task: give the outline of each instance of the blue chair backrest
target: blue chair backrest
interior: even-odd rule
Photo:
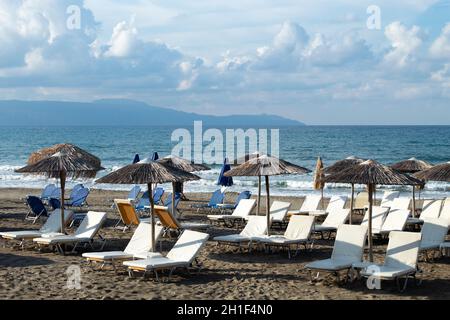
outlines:
[[[208,204],[208,206],[215,206],[218,204],[219,204],[223,203],[225,195],[219,188],[218,190],[214,191],[214,192],[212,195]]]
[[[248,199],[250,199],[251,195],[251,192],[249,191],[244,191],[242,192],[238,195],[238,196],[236,200],[235,206],[237,207],[237,206],[241,200]]]
[[[70,206],[79,207],[83,206],[85,203],[90,191],[88,188],[81,188],[71,195],[70,202]]]
[[[145,191],[142,195],[137,204],[136,207],[140,209],[150,205],[149,192],[147,191]]]
[[[76,195],[78,191],[86,187],[83,186],[83,184],[78,184],[76,185],[72,188],[72,189],[70,197],[71,198]]]
[[[137,198],[141,191],[141,187],[136,185],[136,186],[133,187],[130,191],[128,195],[128,199],[136,200],[135,199]]]
[[[41,194],[41,199],[47,199],[51,197],[53,192],[54,192],[57,187],[56,188],[55,184],[48,184],[43,190]]]
[[[33,196],[28,196],[26,199],[26,201],[31,211],[36,215],[41,215],[39,214],[47,215],[47,211],[43,203],[39,197]]]
[[[54,198],[50,198],[48,202],[49,202],[49,204],[52,208],[53,210],[60,209],[61,207],[61,203],[59,199]]]
[[[154,200],[154,203],[158,203],[160,202],[162,197],[164,193],[165,192],[163,188],[159,187],[157,187],[154,192],[153,196]]]
[[[171,208],[172,204],[172,193],[167,194],[167,197],[163,204],[166,208],[167,207]],[[181,193],[176,192],[175,195],[175,208],[177,208],[179,203],[181,200]]]
[[[59,199],[61,196],[61,189],[57,187],[57,188],[54,189],[50,197],[51,198],[55,198]]]

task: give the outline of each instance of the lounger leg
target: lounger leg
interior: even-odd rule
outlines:
[[[397,288],[400,293],[403,293],[406,289],[409,277],[410,276],[406,276],[403,286],[402,284],[401,286],[400,277],[397,277],[396,280]]]

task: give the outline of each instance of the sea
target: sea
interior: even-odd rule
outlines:
[[[435,164],[450,161],[450,126],[299,126],[293,127],[279,127],[279,154],[280,158],[313,170],[319,155],[323,159],[325,166],[332,164],[336,161],[351,156],[355,156],[366,159],[374,159],[387,165],[413,157]],[[0,188],[41,188],[50,182],[58,182],[42,176],[24,175],[13,172],[25,164],[30,154],[39,149],[59,143],[73,143],[99,157],[105,170],[98,173],[99,177],[130,163],[136,153],[145,158],[156,152],[162,157],[170,154],[178,141],[172,141],[172,135],[177,128],[173,127],[60,127],[0,127]],[[270,177],[271,194],[276,195],[301,196],[320,192],[313,189],[313,174]],[[184,188],[186,192],[211,192],[218,188],[217,179],[221,168],[221,164],[213,164],[210,170],[196,173],[203,179],[186,183]],[[450,184],[441,182],[429,182],[419,195],[424,198],[449,196]],[[227,191],[237,191],[248,190],[257,193],[257,178],[234,178],[234,183]],[[81,182],[91,189],[128,190],[131,186],[96,184],[94,179],[70,181],[68,187]],[[326,196],[349,194],[349,186],[345,184],[326,184],[324,192]],[[410,194],[412,188],[392,186],[386,187],[380,186],[378,190],[399,190],[406,195]],[[226,128],[216,128],[225,135]],[[209,140],[201,142],[205,147],[210,143]],[[194,134],[192,128],[185,128]],[[170,185],[162,185],[169,190]],[[364,185],[356,188],[364,189]]]

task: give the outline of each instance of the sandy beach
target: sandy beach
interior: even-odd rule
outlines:
[[[96,270],[87,265],[80,253],[65,256],[49,252],[39,252],[31,248],[23,250],[12,249],[8,243],[3,242],[0,251],[0,299],[197,299],[400,299],[450,299],[450,257],[445,257],[429,262],[420,261],[419,265],[423,272],[423,284],[416,288],[412,283],[404,294],[398,293],[393,282],[382,282],[382,290],[368,290],[362,280],[343,286],[336,285],[331,276],[322,275],[319,282],[310,285],[308,273],[303,270],[305,263],[330,257],[333,245],[333,240],[321,240],[318,236],[313,251],[302,251],[295,257],[289,260],[286,253],[240,252],[231,249],[217,248],[214,241],[209,241],[205,248],[201,251],[200,258],[204,268],[198,273],[189,274],[184,271],[177,271],[169,282],[158,283],[151,277],[145,280],[141,277],[129,278],[125,268],[118,275],[112,269]],[[27,209],[22,199],[28,194],[39,194],[41,190],[21,189],[0,189],[0,231],[31,229],[38,229],[43,221],[32,224],[23,220]],[[108,212],[108,220],[101,232],[102,236],[108,240],[104,250],[123,250],[133,231],[122,232],[112,227],[119,216],[111,207],[112,199],[125,197],[126,193],[100,190],[93,190],[89,198],[90,210]],[[189,209],[191,204],[208,200],[209,194],[186,194],[190,200],[181,202],[180,207],[183,217],[191,221],[206,222],[205,213],[198,213]],[[81,289],[67,289],[67,269],[72,265],[81,266]],[[382,261],[387,244],[387,240],[375,240],[375,261]],[[209,231],[211,236],[234,233],[238,230],[214,226]],[[291,202],[294,209],[301,207],[302,198],[286,197],[282,199]],[[167,240],[163,242],[163,251],[168,251],[174,242]],[[230,195],[226,202],[232,202],[234,195]],[[272,196],[272,200],[282,198]]]

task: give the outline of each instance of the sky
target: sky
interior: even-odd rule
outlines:
[[[153,105],[191,112],[220,115],[233,114],[275,114],[312,124],[450,124],[450,0],[353,0],[315,0],[191,0],[0,0],[0,99],[86,101],[108,98],[133,99]]]

